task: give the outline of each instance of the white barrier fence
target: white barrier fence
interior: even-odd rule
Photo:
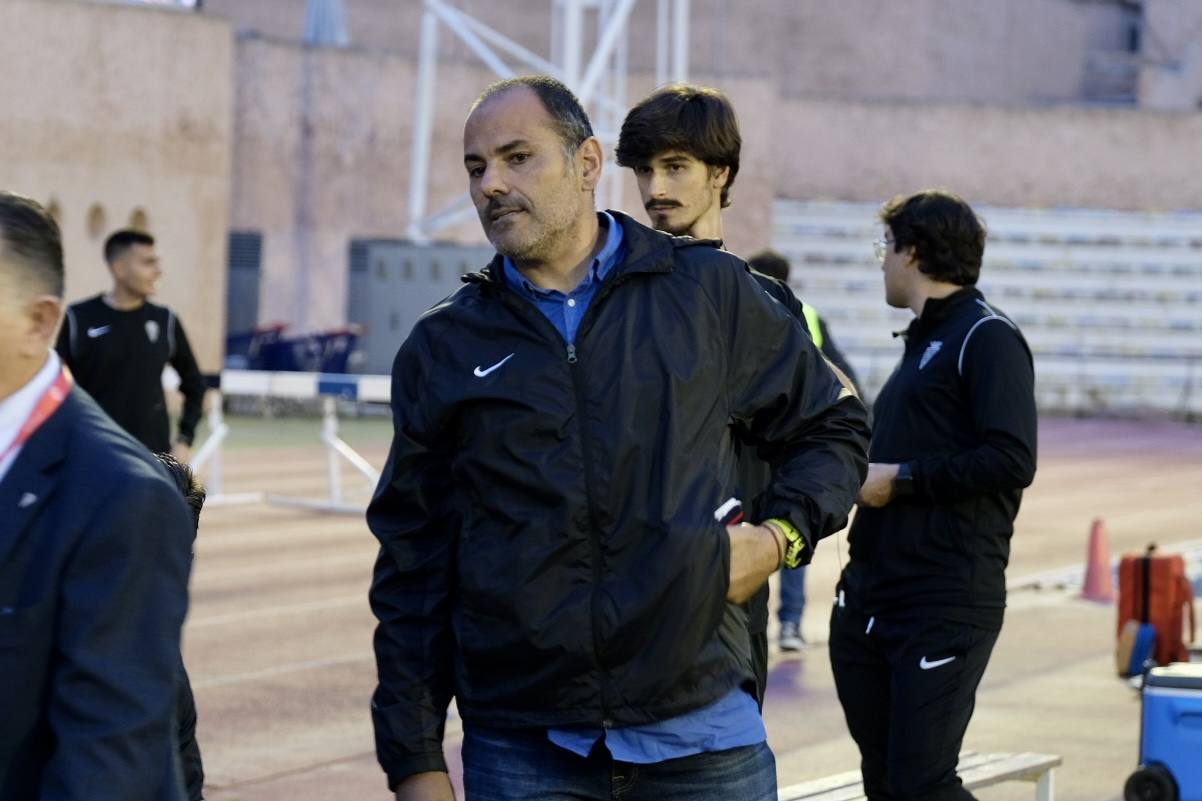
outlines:
[[[389,376],[225,370],[221,373],[220,390],[210,394],[208,420],[211,433],[192,458],[192,468],[198,475],[203,473],[209,494],[208,503],[216,505],[259,502],[338,513],[361,514],[365,506],[346,501],[343,485],[343,468],[346,463],[374,488],[379,479],[379,472],[339,436],[337,400],[343,400],[388,403],[391,383]],[[223,444],[231,431],[222,411],[222,395],[232,395],[299,400],[322,400],[322,420],[319,438],[326,452],[327,496],[315,499],[261,492],[225,493],[223,485]]]

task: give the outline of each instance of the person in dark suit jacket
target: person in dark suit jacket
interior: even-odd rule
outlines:
[[[165,470],[144,447],[112,422],[86,393],[75,386],[50,349],[62,311],[63,270],[61,240],[55,221],[34,201],[0,191],[0,801],[180,801],[182,795],[173,718],[181,625],[186,611],[192,524],[184,502]]]

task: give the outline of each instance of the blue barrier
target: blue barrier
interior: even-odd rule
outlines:
[[[225,366],[230,369],[282,372],[313,372],[343,374],[347,372],[349,359],[357,344],[360,333],[356,328],[345,328],[286,338],[282,335],[286,327],[282,323],[241,333],[228,335]]]

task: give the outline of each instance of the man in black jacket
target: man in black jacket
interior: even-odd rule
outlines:
[[[169,452],[185,463],[190,461],[190,448],[201,413],[206,386],[179,319],[171,309],[148,301],[157,290],[161,269],[153,237],[146,233],[128,229],[115,232],[105,241],[104,256],[114,282],[110,291],[69,306],[56,349],[79,383],[113,419],[154,453]],[[176,438],[172,441],[162,379],[165,366],[170,363],[179,376],[184,403]]]
[[[63,276],[61,239],[56,223],[37,203],[8,193],[0,193],[0,801],[63,799],[95,801],[181,801],[173,707],[193,529],[182,498],[152,455],[104,414],[86,392],[74,385],[50,346],[61,317]]]
[[[737,117],[731,101],[718,89],[690,84],[674,84],[656,90],[633,107],[622,123],[616,150],[617,163],[633,171],[643,205],[656,229],[709,242],[718,247],[723,247],[723,210],[731,205],[733,187],[740,165],[741,139]],[[758,698],[762,706],[767,680],[768,645],[767,636],[769,590],[766,583],[747,603],[748,621]],[[739,457],[740,484],[754,514],[758,495],[769,487],[771,469],[754,444],[735,439]],[[767,293],[789,310],[797,321],[805,321],[804,307],[785,282],[760,270],[752,274]],[[800,648],[800,608],[796,620],[791,617],[783,624],[780,642],[783,649]],[[813,555],[809,551],[798,568],[781,572],[781,585],[793,588],[804,577],[805,565]]]
[[[464,129],[464,160],[473,202],[498,256],[463,288],[422,316],[397,356],[393,374],[394,441],[367,520],[382,545],[371,592],[379,682],[373,701],[378,756],[399,799],[451,799],[441,742],[447,704],[453,695],[464,722],[464,778],[469,800],[557,797],[659,799],[694,788],[692,798],[775,798],[775,770],[755,701],[743,602],[783,563],[796,564],[818,539],[841,527],[865,468],[866,411],[840,384],[803,331],[759,288],[743,263],[720,250],[653,231],[616,212],[596,213],[593,198],[604,160],[585,113],[562,83],[542,76],[496,83],[474,105]],[[723,525],[714,513],[740,491],[733,450],[732,424],[772,451],[777,474],[750,525]]]
[[[778,645],[782,651],[798,651],[805,647],[806,642],[802,633],[802,619],[806,605],[805,588],[806,566],[793,571],[782,571],[779,584],[780,596],[777,615],[779,626]],[[825,322],[812,305],[799,301],[801,306],[801,316],[812,339],[828,360],[841,371],[843,376],[859,390],[854,370],[834,341]],[[753,270],[776,279],[788,288],[790,275],[790,264],[785,257],[773,250],[763,250],[751,256],[748,261]]]
[[[803,320],[811,337],[827,359],[842,372],[845,377],[860,391],[860,386],[854,369],[834,340],[824,318],[818,312],[816,308],[805,302],[801,302]],[[790,288],[791,265],[787,258],[775,250],[765,249],[754,254],[747,259],[753,270],[776,279]]]
[[[1032,357],[1020,330],[976,290],[986,238],[981,224],[965,201],[942,191],[929,191],[890,201],[880,213],[887,234],[875,246],[882,263],[887,304],[912,310],[916,317],[905,332],[903,358],[875,400],[870,472],[859,496],[860,507],[850,533],[850,560],[843,572],[832,617],[830,653],[838,692],[849,728],[860,749],[865,790],[872,801],[971,799],[956,773],[958,754],[973,708],[976,691],[1002,623],[1005,600],[1004,570],[1022,491],[1033,480],[1037,447]]]

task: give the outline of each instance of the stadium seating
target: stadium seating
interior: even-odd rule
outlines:
[[[987,296],[1021,325],[1036,357],[1037,400],[1042,411],[1077,413],[1166,413],[1191,418],[1202,412],[1202,213],[1142,213],[1073,209],[1047,210],[979,207],[989,233],[980,286]],[[907,326],[912,314],[884,306],[880,269],[871,245],[882,233],[875,204],[777,200],[774,210],[773,247],[791,260],[793,289],[826,318],[833,337],[859,372],[869,397],[874,395],[894,367],[902,346],[891,334]]]

